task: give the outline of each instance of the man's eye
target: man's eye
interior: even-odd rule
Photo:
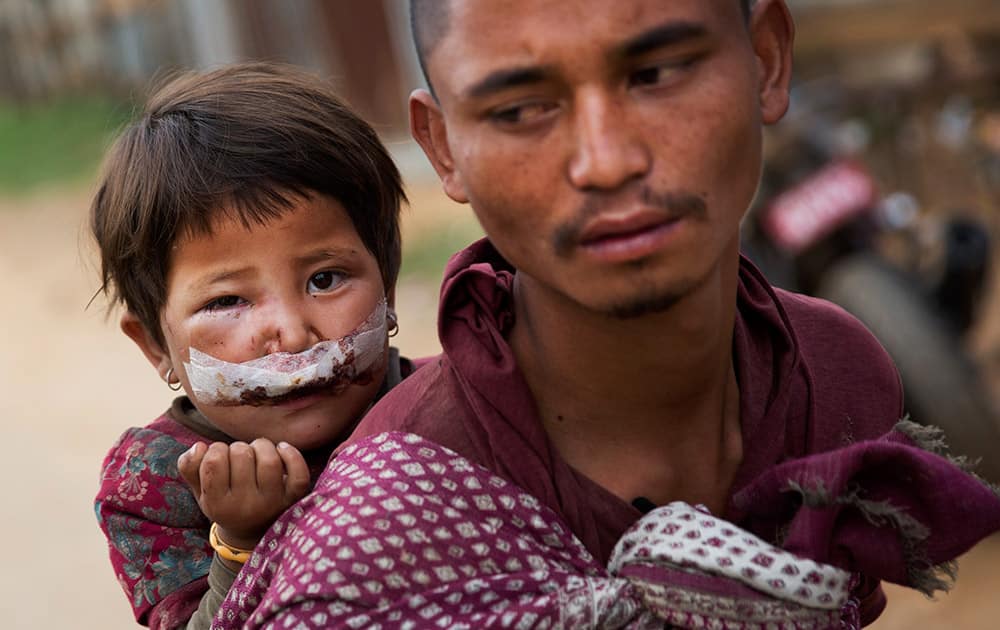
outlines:
[[[202,310],[211,311],[223,310],[246,304],[246,300],[236,295],[227,295],[215,299],[207,303]]]
[[[526,103],[502,108],[495,110],[490,113],[490,119],[496,122],[507,126],[529,124],[540,119],[552,111],[558,106],[554,103],[542,102],[535,103]]]
[[[334,271],[322,271],[312,275],[307,284],[307,289],[309,293],[321,293],[330,291],[335,289],[342,283],[344,278],[342,274]]]
[[[647,67],[639,70],[629,75],[629,83],[630,87],[644,87],[655,86],[667,83],[678,77],[678,75],[690,66],[691,62],[670,62]]]

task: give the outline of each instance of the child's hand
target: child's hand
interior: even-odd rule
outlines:
[[[310,483],[308,466],[298,449],[283,442],[276,447],[269,439],[260,438],[249,444],[238,442],[228,445],[222,442],[215,442],[208,446],[198,442],[178,458],[178,470],[192,490],[203,513],[218,525],[220,538],[231,546],[248,549],[253,548],[270,525],[283,511],[308,492]]]

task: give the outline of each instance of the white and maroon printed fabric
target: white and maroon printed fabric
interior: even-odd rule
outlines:
[[[635,628],[816,629],[858,627],[856,602],[848,596],[852,576],[844,571],[795,556],[701,510],[678,502],[656,509],[639,520],[620,541],[607,568],[599,564],[552,511],[520,488],[445,448],[412,434],[386,433],[353,444],[332,460],[316,491],[286,513],[270,531],[236,581],[212,628]]]

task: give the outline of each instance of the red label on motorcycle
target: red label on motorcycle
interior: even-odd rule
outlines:
[[[794,187],[775,197],[767,207],[763,220],[763,227],[777,245],[790,254],[797,254],[858,215],[872,208],[876,200],[876,183],[861,165],[847,161],[839,161],[829,164]]]

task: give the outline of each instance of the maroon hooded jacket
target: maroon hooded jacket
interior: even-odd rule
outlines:
[[[954,557],[1000,525],[980,519],[966,534],[950,537],[958,523],[978,520],[963,505],[989,505],[988,518],[996,521],[1000,504],[987,488],[946,461],[919,449],[894,426],[903,416],[901,383],[893,362],[869,331],[853,317],[831,303],[773,288],[750,262],[741,258],[733,348],[734,365],[739,386],[744,459],[736,475],[724,518],[770,541],[784,544],[799,554],[846,567],[865,576],[853,593],[860,601],[861,621],[867,625],[881,613],[886,601],[875,576],[920,587],[918,574]],[[445,446],[517,484],[559,514],[592,555],[605,563],[618,539],[642,515],[636,508],[570,467],[550,443],[506,337],[514,322],[512,289],[515,270],[484,239],[455,255],[448,265],[441,294],[439,332],[443,352],[382,399],[365,417],[347,444],[366,436],[392,431],[414,433]],[[976,497],[955,509],[949,496],[939,490],[948,482],[912,471],[910,462],[920,468],[927,462],[957,476]],[[872,536],[872,520],[887,516],[873,513],[888,504],[927,518],[903,535],[907,522],[880,529],[887,537]],[[916,558],[913,554],[930,527],[944,545]],[[927,508],[920,503],[929,494],[943,502]],[[856,486],[860,479],[871,486],[871,494]]]

